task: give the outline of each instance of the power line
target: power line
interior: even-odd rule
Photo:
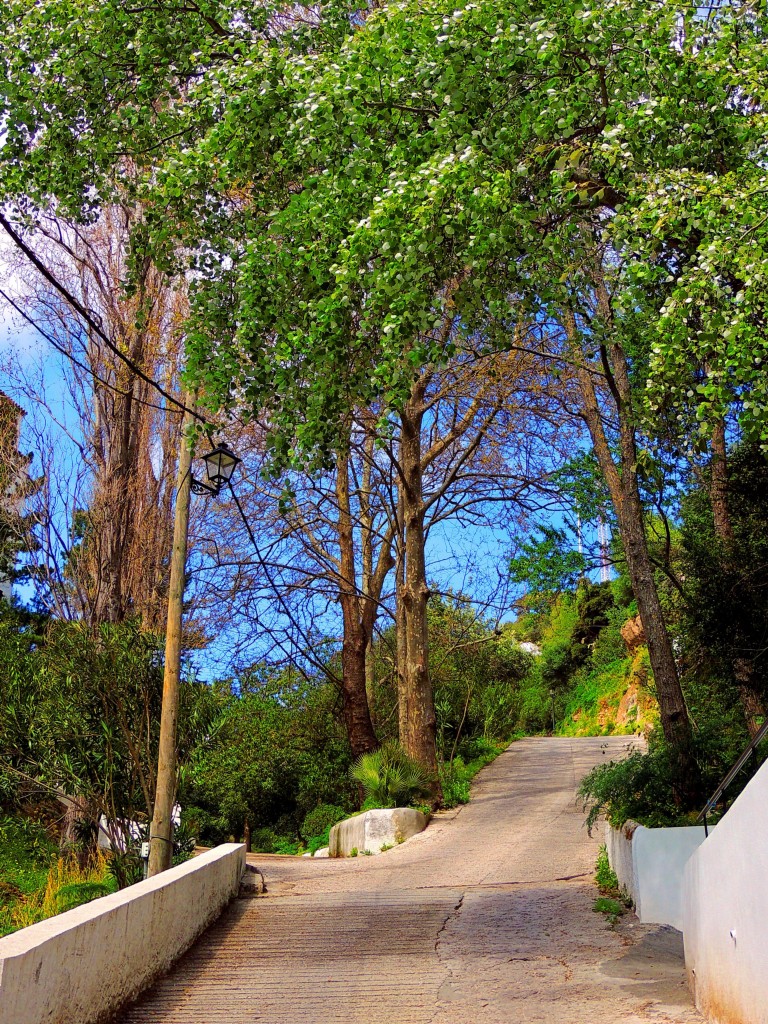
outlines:
[[[107,347],[139,377],[161,394],[166,400],[206,425],[208,422],[205,417],[178,400],[147,374],[115,345],[87,309],[61,283],[49,270],[0,212],[0,224],[14,243],[25,255],[49,284],[53,286],[101,339]]]
[[[0,288],[0,294],[16,311],[22,317],[53,347],[79,368],[85,371],[91,377],[101,385],[121,396],[131,398],[136,402],[152,409],[167,413],[169,411],[166,407],[160,406],[137,397],[130,392],[122,389],[100,377],[93,369],[77,358],[49,334],[41,328],[39,324],[22,309],[4,290]]]

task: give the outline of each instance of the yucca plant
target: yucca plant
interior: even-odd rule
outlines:
[[[387,741],[377,751],[359,756],[351,770],[351,777],[363,787],[367,804],[386,808],[406,805],[416,798],[428,796],[430,787],[435,781],[433,775],[421,764],[410,757],[397,741]]]

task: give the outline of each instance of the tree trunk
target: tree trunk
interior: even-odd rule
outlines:
[[[366,688],[366,656],[370,639],[360,614],[360,600],[356,587],[354,537],[349,494],[349,461],[346,453],[337,456],[336,491],[339,511],[338,530],[340,561],[339,597],[343,616],[342,687],[345,724],[352,752],[356,758],[377,748],[378,743],[371,719]]]
[[[724,419],[719,419],[713,429],[711,443],[710,478],[710,500],[712,508],[715,534],[721,545],[726,564],[732,563],[734,555],[733,546],[735,538],[729,510],[728,499],[729,488],[727,450]],[[755,736],[759,728],[758,719],[765,719],[766,712],[759,683],[756,676],[754,660],[743,654],[734,654],[731,661],[732,668],[748,730],[751,737]]]
[[[408,692],[406,680],[406,665],[407,657],[404,597],[405,585],[405,542],[403,489],[401,485],[398,490],[397,509],[398,522],[397,527],[398,532],[396,554],[396,598],[395,621],[396,647],[396,668],[398,707],[398,734],[401,745],[405,748],[407,739],[409,717],[408,712]]]
[[[725,419],[719,419],[713,428],[711,443],[710,478],[710,498],[713,514],[715,534],[724,546],[730,546],[734,540],[734,535],[729,511],[728,498],[729,483],[728,478],[727,450],[725,432]]]
[[[132,400],[137,378],[129,371],[118,373],[118,382],[126,393],[107,397],[112,408],[100,410],[99,420],[109,421],[108,450],[99,452],[103,458],[92,508],[89,515],[92,522],[91,532],[83,543],[96,543],[96,590],[91,616],[92,623],[120,623],[129,616],[131,609],[124,584],[127,574],[125,563],[130,554],[136,515],[136,498],[138,455],[136,414],[137,404]],[[103,395],[95,395],[97,406],[105,400]],[[97,442],[94,446],[98,451],[102,446]]]
[[[436,719],[429,671],[427,609],[429,594],[426,572],[424,527],[426,510],[423,495],[421,440],[424,382],[419,381],[401,415],[401,468],[403,477],[401,486],[405,548],[404,578],[401,599],[403,619],[405,664],[403,672],[407,703],[404,716],[405,738],[403,745],[409,755],[437,774]],[[435,782],[432,795],[436,801],[441,797],[439,783]]]
[[[573,313],[565,312],[565,326],[579,362],[577,373],[582,399],[582,415],[590,434],[597,459],[614,507],[631,582],[647,641],[664,736],[676,754],[678,765],[677,787],[680,800],[685,806],[693,807],[701,796],[700,773],[694,754],[692,729],[656,584],[653,567],[649,554],[637,474],[637,450],[629,368],[626,353],[617,341],[612,341],[608,348],[601,347],[603,367],[613,399],[619,434],[619,460],[616,464],[607,437],[591,371],[581,361],[583,348]],[[600,310],[606,326],[612,326],[611,302],[601,281],[597,286]]]

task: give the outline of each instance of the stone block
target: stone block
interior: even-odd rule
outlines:
[[[329,855],[333,857],[349,856],[354,849],[361,853],[379,854],[383,846],[393,846],[424,830],[428,823],[428,817],[421,812],[412,808],[396,808],[392,809],[376,809],[363,812],[336,825],[330,830]]]

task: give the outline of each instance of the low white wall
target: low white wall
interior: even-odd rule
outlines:
[[[621,830],[607,829],[606,840],[610,863],[620,882],[633,899],[636,913],[641,922],[671,925],[679,930],[683,928],[683,879],[685,866],[692,855],[705,839],[704,827],[647,828],[628,821]]]
[[[712,1021],[722,1024],[768,1024],[768,814],[768,764],[764,764],[706,841],[689,860],[684,877],[683,920],[686,967],[697,1007]]]
[[[0,939],[0,1021],[4,1024],[86,1024],[104,1019],[140,993],[171,966],[237,894],[245,863],[245,847],[228,843],[150,879]]]
[[[637,892],[636,907],[637,916],[644,923],[668,924],[679,930],[683,928],[683,881],[685,866],[692,855],[705,839],[705,829],[701,826],[650,829],[640,826],[635,832],[633,838],[633,857],[635,869],[635,883]]]
[[[616,829],[605,823],[605,841],[610,865],[617,877],[620,885],[632,898],[637,905],[635,878],[633,860],[633,847],[632,838],[635,831],[639,826],[635,821],[627,821],[620,829]]]

